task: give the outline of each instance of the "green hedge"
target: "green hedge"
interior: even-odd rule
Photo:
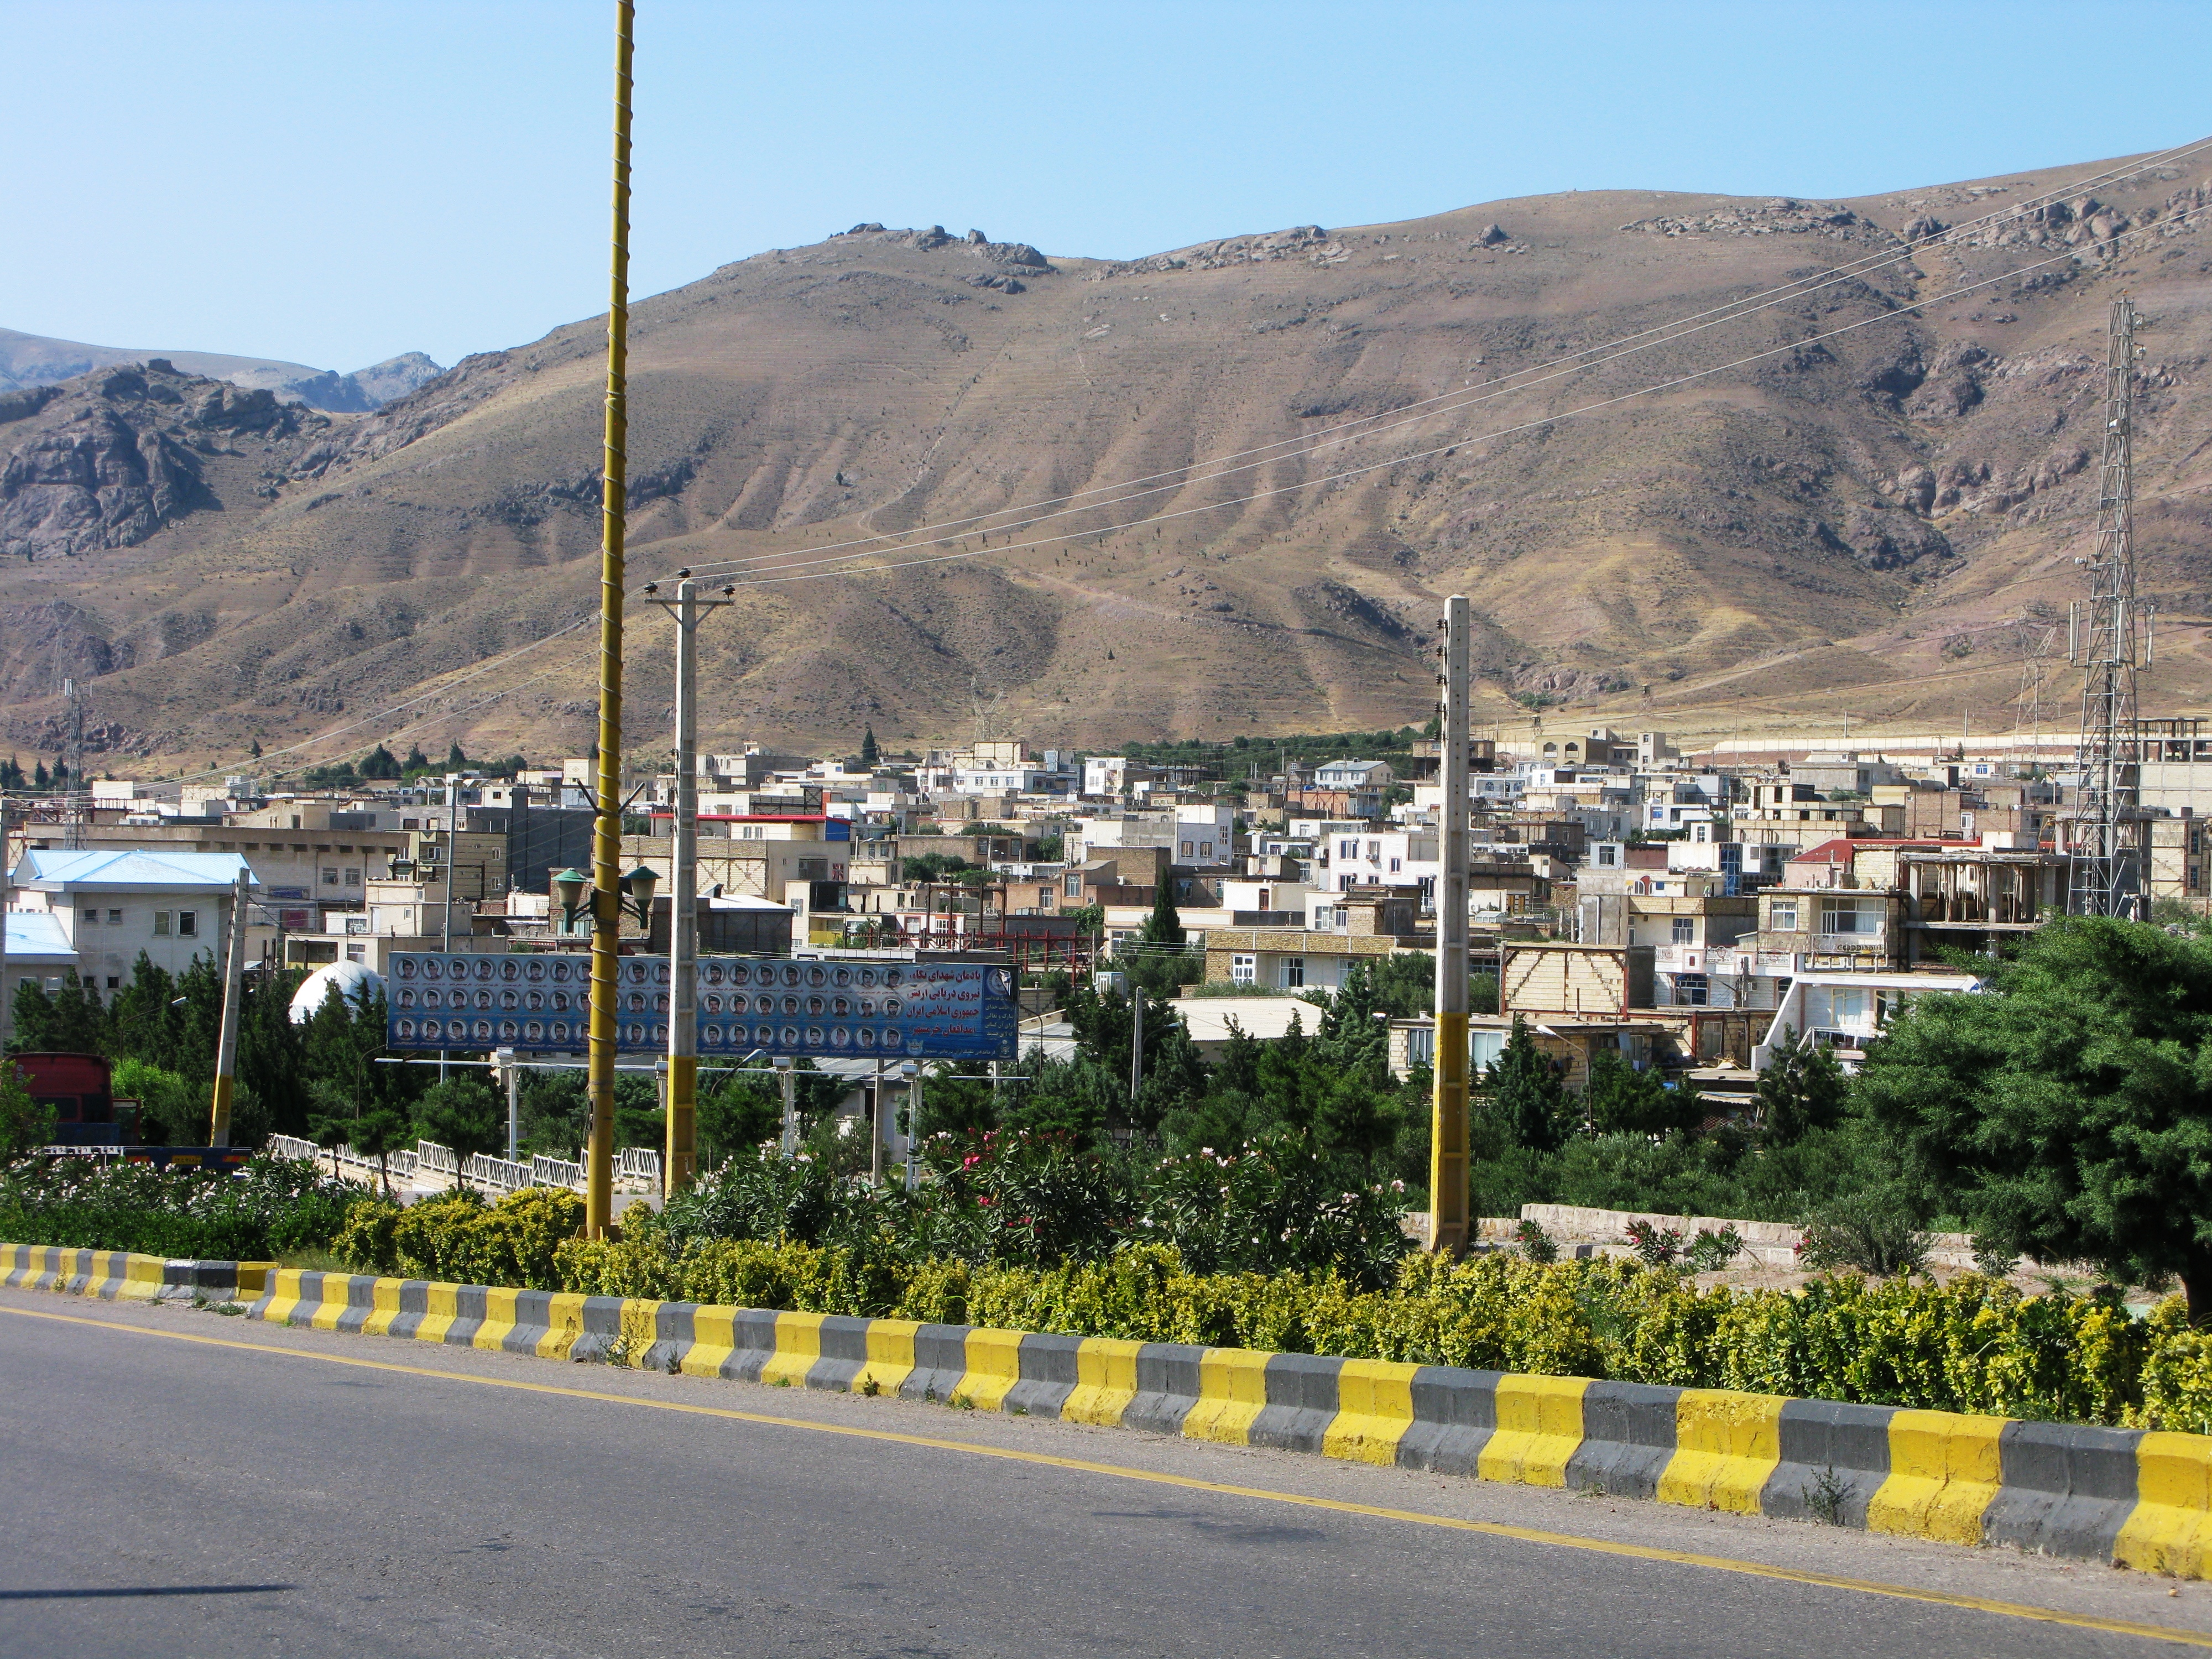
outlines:
[[[1540,1264],[1504,1252],[1455,1263],[1408,1257],[1388,1288],[1367,1291],[1334,1274],[1193,1273],[1170,1247],[1129,1246],[1103,1261],[1047,1268],[902,1260],[893,1249],[720,1239],[672,1243],[641,1206],[631,1210],[629,1237],[607,1243],[568,1237],[579,1217],[574,1195],[540,1189],[488,1206],[471,1196],[426,1201],[405,1212],[373,1200],[356,1204],[334,1247],[365,1270],[599,1294],[860,1316],[1712,1388],[1958,1412],[2212,1432],[2212,1334],[2190,1330],[2179,1298],[2136,1321],[2112,1292],[2025,1296],[2001,1282],[1969,1275],[1944,1286],[1909,1279],[1816,1279],[1799,1292],[1698,1288],[1673,1271],[1613,1260]]]
[[[80,1157],[31,1158],[0,1168],[0,1240],[16,1243],[129,1251],[173,1258],[258,1261],[283,1252],[325,1246],[342,1224],[359,1190],[328,1178],[309,1161],[255,1158],[240,1172],[172,1170]]]

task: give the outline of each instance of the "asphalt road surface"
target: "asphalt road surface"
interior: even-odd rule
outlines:
[[[212,1313],[0,1291],[0,1655],[57,1659],[264,1656],[1808,1656],[1873,1659],[2170,1652],[2212,1645],[2212,1586],[1748,1517],[1710,1515],[911,1403],[811,1394],[268,1327]]]

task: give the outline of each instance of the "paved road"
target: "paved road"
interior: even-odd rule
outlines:
[[[1810,1656],[1910,1659],[2177,1651],[2109,1623],[2169,1626],[2212,1646],[2212,1587],[2168,1587],[2136,1576],[1747,1518],[1690,1513],[924,1406],[636,1374],[263,1326],[188,1310],[123,1307],[0,1291],[0,1656],[448,1656],[981,1655],[1091,1656]],[[1925,1595],[2045,1605],[2070,1625],[1771,1577],[1741,1568],[1854,1577]],[[1594,1552],[1565,1537],[1725,1557],[1740,1570]],[[1548,1530],[1548,1541],[1424,1523],[1420,1516]]]

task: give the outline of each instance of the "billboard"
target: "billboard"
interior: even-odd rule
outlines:
[[[1006,967],[980,963],[714,956],[696,962],[697,1050],[702,1057],[755,1054],[851,1059],[1012,1059],[1018,1018],[1013,973]],[[388,1048],[399,1053],[510,1047],[531,1052],[582,1053],[587,1045],[591,960],[585,955],[406,952],[392,955],[387,968]],[[665,957],[634,956],[617,962],[617,1046],[623,1053],[665,1053],[671,1000],[670,964]]]

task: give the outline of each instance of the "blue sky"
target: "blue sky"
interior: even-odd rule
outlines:
[[[807,242],[862,220],[977,228],[1056,252],[1127,257],[1240,231],[1382,221],[1551,190],[1621,187],[1841,197],[2160,149],[2212,132],[2199,67],[2212,58],[2212,3],[1624,4],[1213,3],[840,4],[642,0],[639,22],[635,286],[654,293],[766,247]],[[112,345],[233,351],[348,370],[412,348],[440,359],[514,344],[604,307],[611,3],[475,0],[0,0],[0,175],[9,183],[0,248],[0,325]],[[2109,94],[2092,84],[2100,61],[2129,66]]]

